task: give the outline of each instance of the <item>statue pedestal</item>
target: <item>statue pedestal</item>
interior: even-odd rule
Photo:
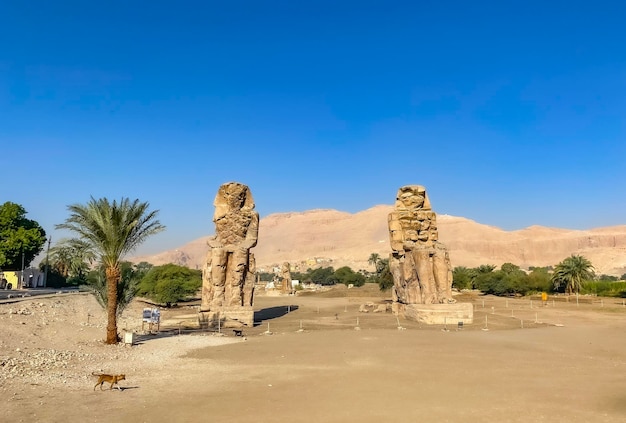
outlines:
[[[464,324],[469,324],[473,323],[473,308],[472,304],[466,303],[442,304],[414,304],[406,305],[396,303],[399,314],[403,315],[405,319],[427,324],[437,324],[442,325],[447,324],[454,325],[460,322]]]
[[[238,306],[232,307],[221,307],[214,310],[203,311],[201,310],[198,315],[199,324],[201,328],[216,328],[219,326],[223,328],[238,328],[246,326],[251,328],[254,324],[254,311],[252,307]]]

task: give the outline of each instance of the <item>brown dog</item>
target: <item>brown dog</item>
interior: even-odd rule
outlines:
[[[115,375],[102,374],[96,373],[92,373],[93,376],[98,376],[98,381],[94,387],[94,391],[99,384],[102,391],[102,386],[105,382],[110,383],[110,390],[112,390],[113,386],[122,380],[125,380],[125,374]],[[118,384],[117,389],[121,390]]]

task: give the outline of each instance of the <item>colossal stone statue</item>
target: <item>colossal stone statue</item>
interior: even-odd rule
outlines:
[[[292,286],[290,269],[290,265],[288,262],[284,262],[280,267],[279,276],[279,285],[277,286],[281,291],[283,293],[288,294],[292,294]]]
[[[254,257],[249,250],[257,245],[259,217],[254,209],[255,205],[249,189],[246,185],[234,182],[221,185],[214,201],[215,210],[213,220],[215,224],[216,235],[207,241],[210,247],[203,273],[202,300],[200,311],[200,321],[214,326],[218,319],[223,323],[229,321],[251,326],[253,322],[253,296],[255,265]]]
[[[454,303],[451,293],[451,287],[452,281],[450,260],[445,246],[438,241],[436,215],[432,210],[425,188],[418,185],[410,185],[399,188],[397,195],[394,211],[389,214],[388,219],[392,252],[390,256],[389,265],[394,281],[393,291],[392,295],[396,311],[400,305],[419,304],[435,304]]]

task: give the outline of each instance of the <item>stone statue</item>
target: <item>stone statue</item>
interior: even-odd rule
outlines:
[[[390,256],[389,265],[394,281],[394,285],[392,293],[394,304],[433,304],[454,303],[451,293],[452,271],[448,253],[445,246],[438,241],[436,215],[432,210],[425,188],[417,185],[402,186],[398,191],[394,211],[389,214],[388,219],[392,252]]]
[[[246,185],[234,182],[221,185],[214,201],[215,210],[213,218],[216,234],[208,242],[210,249],[203,272],[203,278],[201,312],[212,312],[203,318],[211,323],[217,319],[230,318],[241,321],[248,325],[253,324],[253,313],[252,309],[255,272],[255,261],[250,249],[257,245],[259,218],[258,213],[254,210],[255,204],[249,189]],[[241,318],[243,309],[245,317]]]
[[[279,285],[277,286],[281,291],[283,293],[288,294],[292,294],[292,286],[290,269],[290,265],[288,262],[284,262],[280,267],[279,276]]]

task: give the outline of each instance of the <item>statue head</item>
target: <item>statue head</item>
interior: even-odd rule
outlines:
[[[426,193],[425,187],[418,185],[408,185],[400,188],[397,193],[395,207],[396,209],[415,210],[421,209],[426,210],[430,210],[431,208],[429,200]]]
[[[235,182],[231,182],[221,185],[220,187],[214,201],[215,210],[214,217],[214,221],[224,216],[229,212],[240,210],[244,208],[254,209],[255,205],[248,186]]]

